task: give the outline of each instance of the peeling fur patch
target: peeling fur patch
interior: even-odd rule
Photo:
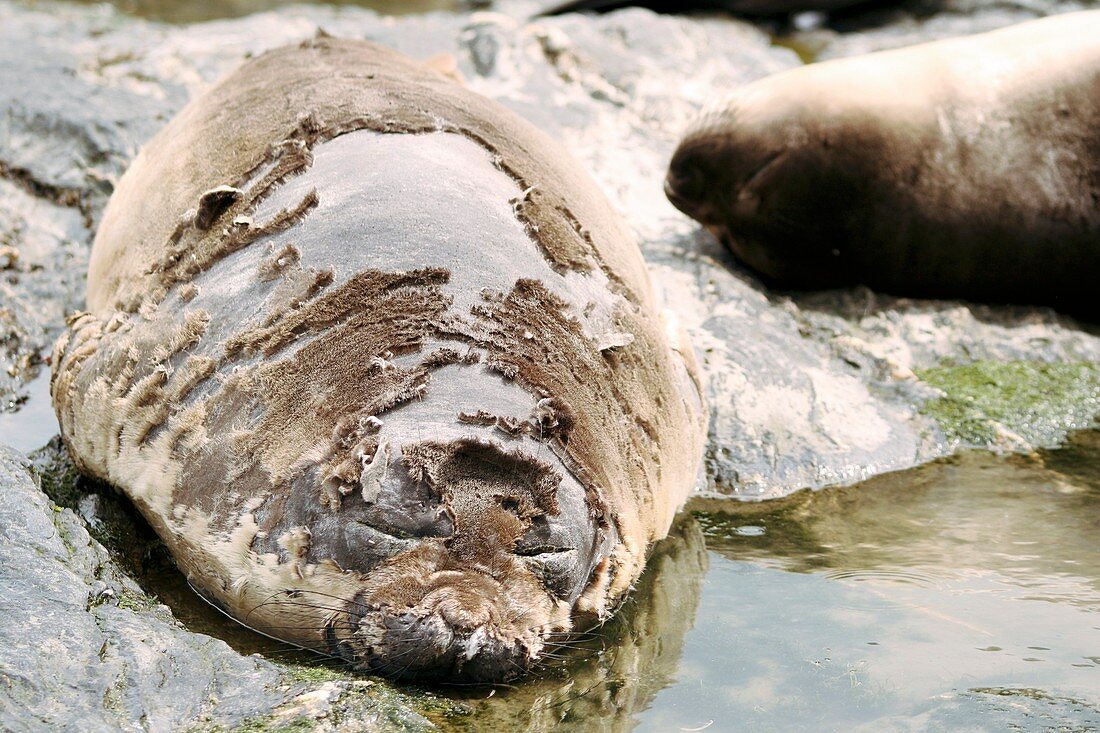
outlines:
[[[468,424],[487,426],[495,425],[497,420],[497,416],[489,412],[482,410],[475,412],[462,412],[458,413],[457,418],[460,422]]]
[[[199,293],[199,287],[193,283],[187,283],[180,287],[179,292],[180,300],[184,303],[190,303]]]
[[[261,282],[265,282],[273,280],[280,276],[287,269],[297,266],[301,260],[301,252],[295,245],[288,244],[276,252],[272,252],[266,259],[262,261],[259,268],[258,277]]]
[[[199,200],[198,207],[193,222],[194,227],[201,231],[208,230],[229,208],[243,197],[243,191],[235,187],[222,185],[203,193]]]
[[[269,221],[259,226],[252,225],[221,230],[181,226],[174,235],[166,255],[151,268],[151,273],[159,273],[159,290],[162,294],[177,284],[189,282],[199,273],[207,269],[215,262],[263,238],[286,230],[302,220],[319,202],[316,191],[311,191],[296,205],[280,212]],[[309,158],[295,156],[282,168],[276,168],[281,174],[268,184],[268,189],[283,177],[305,166]],[[239,212],[248,210],[263,197],[258,193],[231,202],[225,212]],[[122,310],[132,310],[134,301],[118,300],[117,307]]]
[[[389,273],[374,270],[358,273],[338,289],[321,297],[307,307],[295,310],[289,307],[283,312],[272,313],[260,327],[233,337],[226,344],[226,353],[231,356],[245,349],[262,352],[269,357],[292,341],[297,335],[332,327],[350,319],[365,317],[378,324],[381,331],[387,331],[384,316],[390,316],[401,322],[410,323],[420,314],[424,304],[415,303],[422,298],[421,292],[430,293],[438,301],[432,313],[441,311],[447,302],[438,289],[450,276],[444,269]],[[427,323],[416,329],[423,333],[427,331]],[[406,312],[401,311],[406,306],[413,310]]]
[[[426,482],[440,494],[455,516],[455,533],[448,543],[450,550],[461,555],[480,557],[490,562],[493,554],[502,550],[511,552],[533,517],[542,514],[558,514],[556,490],[561,478],[549,465],[519,451],[509,452],[490,442],[466,439],[444,444],[429,441],[402,446],[402,461],[412,479]]]

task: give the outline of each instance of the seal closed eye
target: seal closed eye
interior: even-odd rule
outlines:
[[[321,38],[258,56],[191,103],[140,152],[108,203],[89,264],[87,311],[73,316],[55,351],[52,393],[66,443],[80,470],[119,486],[147,517],[195,588],[229,614],[264,633],[392,677],[497,680],[526,672],[555,638],[607,616],[639,576],[650,544],[663,536],[694,480],[706,429],[690,349],[665,335],[638,248],[592,181],[560,147],[520,118],[437,73],[371,43]]]

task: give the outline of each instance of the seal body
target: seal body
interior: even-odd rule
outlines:
[[[990,33],[807,66],[768,77],[743,88],[692,126],[673,156],[665,189],[671,201],[726,242],[737,258],[773,283],[790,288],[823,288],[862,283],[894,294],[1047,304],[1094,316],[1098,313],[1093,287],[1100,277],[1100,12],[1090,11],[1037,20]]]
[[[706,424],[689,348],[666,337],[638,249],[592,181],[554,142],[511,113],[443,76],[375,44],[323,38],[260,55],[192,103],[143,149],[108,203],[89,266],[88,311],[73,317],[55,352],[52,393],[66,443],[80,469],[124,489],[156,529],[193,585],[230,615],[264,633],[392,676],[499,679],[522,673],[557,636],[607,615],[639,575],[649,546],[665,534],[697,471]]]

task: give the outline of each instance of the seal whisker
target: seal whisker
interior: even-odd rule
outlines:
[[[283,594],[290,594],[292,591],[280,590],[281,591],[276,591],[267,596],[264,600],[254,606],[245,613],[243,621],[247,621],[255,610],[264,606],[267,602],[276,597]]]
[[[532,708],[533,712],[547,710],[564,706],[579,699],[584,699],[601,688],[607,686],[608,680],[602,680],[575,694],[569,695],[560,700],[552,702],[549,701],[540,707],[536,706]]]
[[[292,591],[296,594],[313,594],[339,601],[344,603],[360,605],[366,608],[366,605],[359,601],[309,588],[303,588]],[[289,593],[291,591],[285,591]]]
[[[311,603],[292,600],[284,600],[272,599],[256,606],[253,611],[263,607],[275,606],[279,606],[283,605],[287,606],[305,608],[313,608],[319,610],[327,610],[342,613],[346,613],[346,608],[329,606],[316,603]]]

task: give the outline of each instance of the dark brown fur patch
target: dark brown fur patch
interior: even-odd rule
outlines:
[[[455,524],[454,535],[444,543],[459,558],[491,563],[497,553],[511,554],[516,543],[530,525],[532,518],[541,514],[557,514],[556,490],[561,478],[549,465],[518,451],[509,453],[493,443],[469,439],[444,444],[428,441],[402,446],[403,462],[413,479],[426,482],[439,493],[444,503],[453,512]]]
[[[195,228],[201,231],[206,231],[235,203],[242,198],[243,192],[239,189],[228,186],[220,186],[204,193],[200,198],[194,221]]]
[[[439,269],[392,273],[373,270],[358,273],[340,287],[326,294],[305,308],[271,313],[260,327],[237,335],[228,340],[225,347],[227,355],[232,356],[244,349],[261,351],[269,357],[303,334],[314,333],[344,321],[358,314],[375,310],[395,317],[405,324],[411,323],[418,314],[429,316],[428,312],[418,308],[414,302],[419,300],[424,289],[436,293],[442,305],[442,295],[438,289],[450,277],[446,270]],[[409,305],[414,310],[402,314],[403,305]],[[425,322],[421,325],[420,334],[425,333],[429,324]],[[432,318],[442,311],[431,309]],[[380,356],[384,352],[378,351],[369,358]]]

